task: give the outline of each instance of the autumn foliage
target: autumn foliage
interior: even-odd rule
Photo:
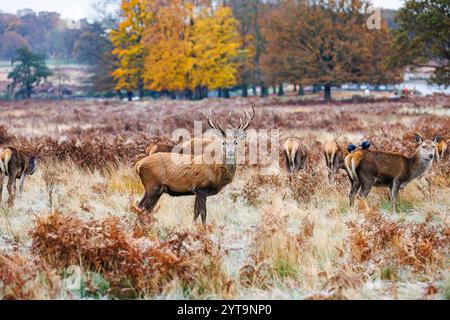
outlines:
[[[117,29],[113,31],[111,35],[115,47],[114,53],[119,61],[119,67],[115,70],[114,75],[117,81],[117,90],[140,90],[147,89],[157,91],[182,91],[187,90],[189,95],[194,94],[198,97],[203,97],[208,90],[231,87],[236,84],[237,65],[236,61],[241,45],[241,39],[237,30],[238,24],[234,18],[229,7],[215,6],[209,1],[198,1],[123,0],[121,6],[122,20]]]

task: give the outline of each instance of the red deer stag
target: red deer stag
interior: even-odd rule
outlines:
[[[195,195],[194,222],[201,216],[202,222],[205,226],[207,213],[206,206],[207,197],[218,193],[235,178],[236,166],[236,151],[239,140],[245,138],[246,132],[255,116],[255,111],[252,106],[252,115],[245,112],[238,127],[234,127],[226,132],[217,122],[212,119],[214,108],[207,114],[203,113],[210,127],[220,134],[222,143],[222,149],[220,154],[216,154],[213,163],[207,165],[203,160],[203,155],[193,157],[176,153],[158,153],[150,155],[137,163],[135,168],[145,188],[145,193],[138,205],[141,209],[152,211],[164,192],[174,197]]]
[[[306,165],[307,158],[308,152],[306,147],[299,139],[295,138],[289,138],[284,141],[283,147],[283,152],[287,168],[288,171],[291,175],[300,170],[305,169]]]
[[[24,181],[27,175],[33,175],[36,169],[36,157],[29,157],[24,153],[13,147],[9,146],[0,148],[0,200],[1,202],[3,188],[4,176],[8,177],[7,189],[9,194],[8,204],[12,206],[16,193],[16,180],[20,179],[19,189],[21,193],[23,190]]]
[[[390,195],[393,213],[397,211],[396,207],[399,190],[404,187],[413,180],[421,176],[431,167],[433,160],[438,137],[431,141],[423,139],[420,135],[416,134],[416,141],[419,146],[413,156],[409,157],[396,153],[366,150],[361,151],[361,158],[357,167],[353,170],[356,176],[352,178],[353,174],[349,173],[352,184],[351,190],[349,196],[351,206],[353,207],[355,196],[361,188],[359,195],[364,199],[367,197],[373,186],[390,188]]]

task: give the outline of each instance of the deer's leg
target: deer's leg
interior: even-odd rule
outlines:
[[[361,186],[361,184],[359,180],[354,180],[356,181],[352,181],[352,183],[351,190],[349,196],[350,204],[351,208],[354,204],[355,197],[359,190]]]
[[[360,196],[364,199],[367,197],[370,192],[372,188],[375,183],[375,181],[367,180],[362,183],[361,188]]]
[[[393,184],[391,188],[391,199],[392,211],[394,214],[397,213],[397,204],[398,194],[400,189],[401,183],[397,182],[399,181],[394,180]]]
[[[289,174],[291,171],[290,161],[288,156],[286,152],[283,152],[285,161],[285,164],[288,171]]]
[[[19,191],[21,195],[23,191],[24,181],[26,176],[25,169],[22,173],[21,177],[20,178]]]
[[[16,192],[16,172],[13,171],[12,173],[11,171],[8,177],[8,181],[7,188],[9,195],[8,201],[8,205],[12,207],[13,206]]]
[[[206,191],[200,190],[196,192],[195,204],[194,209],[194,217],[193,222],[195,223],[198,219],[200,215],[202,220],[203,225],[206,225],[206,216],[207,212],[206,205],[206,201],[208,193]]]
[[[152,211],[161,197],[162,195],[162,189],[159,187],[152,187],[154,188],[147,189],[141,201],[139,202],[138,207],[147,211]]]
[[[326,163],[327,168],[331,170],[331,167],[329,158],[327,153],[325,152],[324,152]]]
[[[3,189],[4,179],[4,175],[2,171],[0,169],[0,202],[1,204]]]

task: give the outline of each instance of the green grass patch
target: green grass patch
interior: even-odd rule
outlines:
[[[296,277],[298,273],[297,267],[293,265],[288,261],[284,259],[280,258],[274,262],[274,269],[278,276],[282,278]]]
[[[398,275],[397,271],[395,267],[388,265],[386,265],[382,267],[380,271],[380,277],[382,280],[395,281],[398,279]]]
[[[397,212],[400,213],[409,213],[415,210],[414,205],[412,201],[406,200],[400,200],[400,198],[397,202]],[[380,209],[387,212],[391,212],[392,210],[391,205],[391,201],[388,199],[382,199],[380,205]]]

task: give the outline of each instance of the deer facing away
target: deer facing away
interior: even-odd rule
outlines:
[[[0,200],[1,202],[3,188],[4,176],[8,177],[7,189],[9,194],[8,204],[12,205],[16,194],[16,180],[20,179],[19,189],[21,193],[23,190],[24,181],[27,175],[33,175],[36,169],[36,157],[30,157],[21,151],[11,146],[0,148]]]
[[[141,209],[151,211],[155,207],[161,196],[165,193],[173,197],[195,195],[194,216],[194,223],[201,215],[202,223],[206,225],[206,201],[208,196],[216,195],[227,185],[233,181],[236,170],[236,152],[239,139],[245,138],[245,132],[250,125],[255,115],[254,107],[252,108],[253,114],[251,115],[245,112],[239,126],[226,131],[212,118],[214,107],[208,114],[204,114],[210,127],[220,135],[222,144],[222,152],[216,155],[213,164],[199,164],[198,158],[204,155],[194,156],[172,153],[158,153],[150,155],[137,163],[135,168],[145,188],[145,193],[138,205]]]
[[[345,164],[344,162],[345,158],[349,152],[340,144],[335,140],[325,143],[324,148],[324,153],[327,167],[329,171],[328,179],[334,184],[337,175],[340,169],[345,169]]]
[[[431,166],[434,158],[435,148],[437,141],[437,137],[433,140],[427,140],[416,134],[416,140],[418,147],[413,156],[409,157],[396,153],[367,150],[362,150],[358,166],[354,171],[357,177],[352,177],[351,173],[348,174],[352,182],[352,186],[349,196],[351,206],[353,206],[355,197],[360,189],[359,195],[364,199],[368,196],[373,186],[382,187],[389,187],[392,207],[392,212],[396,212],[397,201],[399,190],[404,187],[413,180],[423,175]]]
[[[436,162],[440,163],[442,161],[445,159],[445,155],[448,148],[448,146],[447,142],[443,139],[441,135],[436,136],[437,142],[435,147],[436,151]]]
[[[283,152],[285,159],[286,166],[289,174],[293,174],[300,170],[305,169],[306,165],[307,157],[308,154],[306,146],[297,138],[287,138],[283,145]]]

